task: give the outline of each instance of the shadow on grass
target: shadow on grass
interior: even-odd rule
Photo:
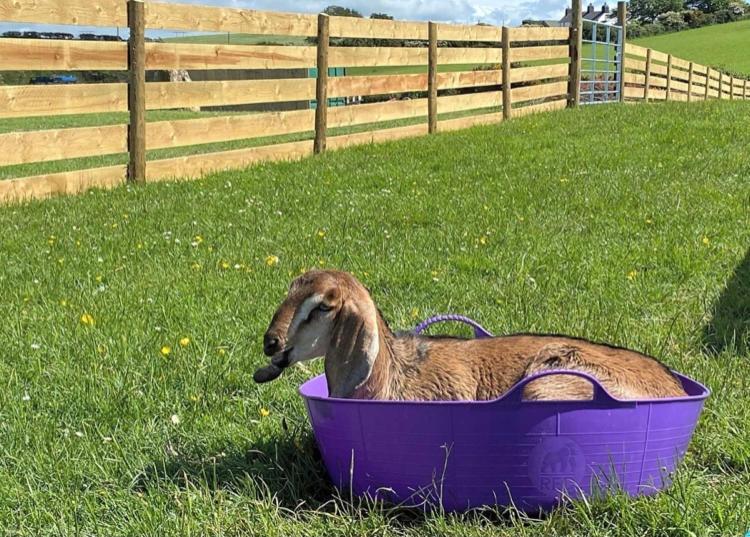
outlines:
[[[720,353],[727,349],[734,349],[741,355],[750,354],[750,251],[749,249],[744,258],[736,268],[714,306],[711,321],[705,325],[703,332],[703,343],[708,351],[714,353]]]
[[[182,453],[150,463],[140,472],[133,485],[134,491],[143,492],[166,485],[181,488],[195,488],[213,491],[225,490],[263,498],[274,497],[281,507],[295,509],[303,506],[308,509],[317,509],[330,501],[334,493],[313,438],[309,436],[299,438],[286,436],[278,439],[255,442],[248,449],[241,451],[231,448],[215,453]]]
[[[330,482],[313,437],[309,435],[299,440],[291,437],[254,443],[250,449],[232,454],[221,452],[210,454],[195,453],[165,458],[147,465],[133,482],[132,491],[145,493],[165,487],[206,490],[211,492],[228,491],[253,499],[274,500],[281,508],[279,514],[297,518],[300,510],[332,513],[339,515],[345,513],[356,518],[375,512],[402,527],[419,527],[425,524],[430,512],[418,507],[405,507],[365,498],[352,498],[344,491],[338,492]],[[493,524],[506,523],[519,516],[505,509],[488,507],[471,511],[458,517],[476,518]],[[538,512],[536,516],[546,516]]]

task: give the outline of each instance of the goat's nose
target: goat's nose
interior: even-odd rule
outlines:
[[[281,351],[281,347],[279,338],[274,335],[265,334],[264,339],[264,354],[269,357],[274,355]]]

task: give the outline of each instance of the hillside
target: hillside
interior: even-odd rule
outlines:
[[[736,22],[709,26],[706,27],[632,40],[635,44],[648,47],[703,64],[737,73],[750,74],[750,55],[747,50],[750,45],[750,19]]]

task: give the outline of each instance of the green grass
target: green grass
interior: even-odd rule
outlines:
[[[147,151],[147,160],[169,159],[182,156],[234,150],[304,140],[313,140],[314,131],[308,131],[282,135],[234,140],[151,150]],[[126,153],[5,166],[0,166],[0,181],[37,175],[124,164],[128,161]],[[0,133],[4,131],[17,131],[67,127],[127,123],[127,114],[112,113],[41,118],[34,118],[26,123],[16,119],[0,120]],[[350,127],[330,128],[329,136],[335,136],[422,123],[426,123],[427,116],[363,124]],[[195,112],[175,110],[147,112],[147,118],[151,121],[174,119],[186,119],[216,115],[232,114],[234,112]],[[501,107],[486,108],[439,114],[439,119],[443,120],[499,112]]]
[[[171,42],[201,44],[225,44],[248,45],[269,44],[302,46],[308,44],[306,36],[285,36],[263,35],[240,33],[220,33],[213,34],[186,35],[164,38],[164,42]]]
[[[427,65],[419,66],[402,66],[395,65],[391,66],[347,67],[346,72],[347,76],[385,75],[416,74],[423,73],[427,73],[428,69]],[[453,72],[472,71],[482,67],[490,67],[490,64],[475,64],[468,63],[464,64],[450,64],[438,66],[438,72]]]
[[[98,113],[60,116],[44,116],[29,118],[13,118],[0,120],[0,133],[65,128],[128,124],[128,113]],[[127,163],[127,154],[112,154],[99,156],[7,166],[0,166],[0,180],[43,174],[114,165]],[[261,145],[270,141],[290,141],[303,138],[307,135],[303,133],[299,135],[290,135],[271,138],[260,138],[222,143],[205,144],[147,151],[147,156],[151,159],[167,158],[203,152],[226,150]],[[193,112],[186,110],[159,110],[155,111],[147,111],[147,121],[159,121],[189,119],[235,114],[242,114],[248,112]]]
[[[112,112],[111,113],[79,114],[52,116],[44,116],[24,118],[4,118],[0,120],[0,133],[65,128],[99,126],[121,124],[127,124],[129,120],[129,114],[125,112]],[[241,112],[233,111],[211,112],[206,111],[194,112],[187,110],[151,110],[146,112],[146,118],[148,122],[212,117],[226,115],[233,115],[254,112]]]
[[[748,103],[713,103],[591,107],[518,119],[501,125],[334,152],[297,163],[279,163],[214,175],[199,181],[131,187],[0,208],[0,296],[0,379],[0,533],[15,535],[443,535],[738,536],[750,528],[750,365],[748,361],[750,274],[750,132],[735,118],[750,115]],[[423,514],[355,503],[330,489],[296,387],[322,367],[320,363],[295,368],[274,384],[255,386],[251,372],[264,361],[260,338],[292,277],[310,266],[341,267],[361,277],[394,327],[404,328],[433,313],[451,311],[469,314],[497,333],[524,331],[563,332],[629,346],[661,357],[667,364],[703,381],[713,390],[675,486],[652,499],[619,498],[574,504],[535,521],[514,513],[487,511],[459,515]],[[275,267],[264,262],[271,254],[281,259]],[[84,314],[92,315],[94,326],[80,323]]]
[[[686,60],[696,62],[719,69],[740,74],[750,75],[750,56],[747,51],[750,40],[750,19],[736,22],[709,26],[701,28],[637,39],[631,40],[635,44],[668,53]]]
[[[295,45],[299,46],[310,45],[303,36],[271,36],[247,34],[210,34],[181,36],[163,39],[167,42],[212,44],[232,44],[253,45],[262,44]],[[347,67],[347,76],[412,74],[427,73],[427,66],[394,66]],[[439,66],[439,72],[471,71],[476,68],[479,64],[453,64]]]
[[[594,69],[599,72],[604,71],[613,71],[617,69],[614,63],[608,63],[616,61],[616,50],[614,46],[607,46],[597,43],[595,50],[593,45],[589,43],[584,43],[582,49],[582,63],[581,68],[585,71],[581,74],[585,78],[594,74],[586,71]],[[609,62],[596,62],[591,59],[595,57],[600,60],[609,60]]]

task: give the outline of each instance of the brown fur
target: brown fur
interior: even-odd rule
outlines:
[[[305,329],[322,331],[316,341],[325,347],[325,369],[331,394],[340,397],[394,400],[485,400],[497,398],[522,378],[542,370],[571,369],[588,373],[598,378],[611,395],[623,399],[655,398],[686,395],[682,386],[672,373],[655,359],[637,352],[564,336],[548,335],[514,335],[482,339],[437,338],[394,334],[377,310],[366,289],[351,274],[335,271],[310,271],[294,281],[287,297],[275,314],[265,338],[279,339],[278,350],[293,349],[300,333]],[[524,390],[524,399],[591,399],[593,390],[589,381],[568,375],[555,375],[532,381]],[[322,297],[323,305],[332,310],[311,313],[308,321],[313,327],[295,329],[293,334],[286,334],[305,301],[315,296]],[[301,354],[299,361],[313,357]]]

